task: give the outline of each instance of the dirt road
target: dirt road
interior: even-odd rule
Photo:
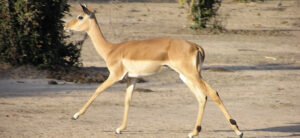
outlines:
[[[263,3],[239,3],[228,1],[224,1],[220,10],[224,25],[227,29],[238,30],[227,33],[218,34],[204,33],[196,33],[187,29],[186,10],[175,3],[135,3],[101,4],[91,3],[87,5],[97,10],[97,18],[104,34],[108,40],[115,43],[127,40],[166,36],[182,38],[196,43],[202,46],[206,52],[206,59],[204,66],[203,76],[219,93],[225,105],[244,133],[244,137],[300,137],[300,47],[300,9],[294,0],[283,1],[281,7],[276,7],[277,1],[267,1]],[[197,102],[195,97],[181,81],[175,72],[165,68],[161,73],[145,78],[146,82],[137,84],[138,91],[134,92],[132,105],[130,109],[128,127],[121,136],[113,133],[120,124],[122,120],[125,84],[118,83],[99,96],[85,114],[75,121],[70,118],[87,101],[99,84],[80,84],[58,81],[58,85],[48,85],[48,79],[41,77],[36,79],[22,78],[0,78],[0,137],[94,137],[101,138],[120,137],[137,138],[186,137],[193,127],[196,119],[197,111]],[[218,107],[209,98],[205,111],[202,127],[202,131],[198,137],[236,137]],[[105,63],[100,58],[95,51],[89,38],[83,45],[82,59],[85,67],[105,67]],[[65,20],[70,20],[80,12],[80,6],[72,3],[72,17],[68,16]],[[83,33],[75,33],[71,40],[83,39]],[[146,89],[153,91],[142,91]]]

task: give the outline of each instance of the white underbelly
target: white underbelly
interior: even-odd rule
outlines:
[[[128,76],[131,77],[135,77],[148,76],[156,73],[160,71],[162,68],[163,63],[160,61],[141,61],[143,60],[137,61],[133,61],[124,59],[123,62],[123,64],[126,68],[128,72]]]

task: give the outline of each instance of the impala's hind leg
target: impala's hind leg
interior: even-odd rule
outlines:
[[[125,100],[124,104],[125,106],[123,118],[123,121],[120,127],[116,129],[116,133],[119,134],[121,134],[121,131],[126,129],[128,114],[129,107],[131,102],[132,97],[132,93],[134,89],[136,82],[136,78],[129,78],[128,76],[127,81],[127,86]]]
[[[230,125],[235,132],[235,133],[241,137],[243,136],[243,134],[239,129],[235,120],[231,118],[231,117],[226,109],[219,96],[217,92],[210,87],[199,75],[189,75],[193,73],[186,74],[184,75],[180,75],[182,79],[183,80],[184,80],[187,85],[191,88],[193,92],[196,96],[199,103],[199,108],[197,120],[195,127],[192,133],[189,134],[189,137],[192,137],[198,135],[200,128],[201,128],[200,125],[202,119],[203,113],[204,108],[206,100],[206,95],[212,98],[212,100],[216,103],[223,113],[230,124]]]
[[[235,132],[235,133],[241,137],[243,136],[243,134],[239,129],[237,124],[235,120],[231,118],[230,114],[229,114],[221,100],[218,93],[214,90],[202,79],[200,79],[198,84],[199,84],[200,87],[204,90],[206,90],[206,94],[216,103],[221,110],[225,116],[227,120],[230,124],[230,125]]]
[[[188,86],[193,93],[197,99],[198,103],[198,111],[197,120],[194,128],[192,133],[189,133],[188,137],[191,138],[194,136],[198,135],[198,134],[201,130],[201,123],[203,116],[206,103],[207,99],[207,97],[201,90],[196,87],[195,86],[193,83],[182,75],[180,73],[180,77],[184,83]]]

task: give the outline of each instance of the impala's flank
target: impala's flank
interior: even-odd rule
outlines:
[[[112,44],[105,39],[99,27],[93,11],[88,9],[85,5],[81,5],[83,13],[73,20],[66,24],[65,28],[67,29],[86,32],[90,36],[95,48],[100,56],[105,60],[108,69],[110,73],[109,77],[97,88],[95,92],[89,100],[72,118],[77,120],[79,116],[83,114],[98,95],[118,81],[124,79],[122,78],[127,77],[127,85],[125,101],[125,109],[123,117],[123,121],[120,127],[116,129],[116,133],[120,134],[126,128],[129,105],[130,105],[132,94],[136,81],[136,77],[151,75],[160,71],[163,66],[167,66],[176,71],[185,84],[189,87],[197,99],[199,107],[197,119],[193,131],[187,136],[192,137],[197,135],[201,130],[201,124],[203,113],[208,96],[217,104],[225,116],[230,125],[237,135],[241,137],[244,135],[239,129],[235,120],[230,117],[217,92],[210,87],[202,78],[200,73],[202,64],[205,56],[204,51],[200,46],[182,39],[168,38],[156,38],[145,40],[128,41],[117,44]]]

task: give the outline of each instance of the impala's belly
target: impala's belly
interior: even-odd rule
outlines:
[[[142,61],[144,60],[138,61],[133,61],[124,59],[123,62],[123,64],[126,68],[128,72],[128,76],[130,77],[134,77],[145,76],[151,75],[160,71],[162,68],[163,63],[160,61]]]

